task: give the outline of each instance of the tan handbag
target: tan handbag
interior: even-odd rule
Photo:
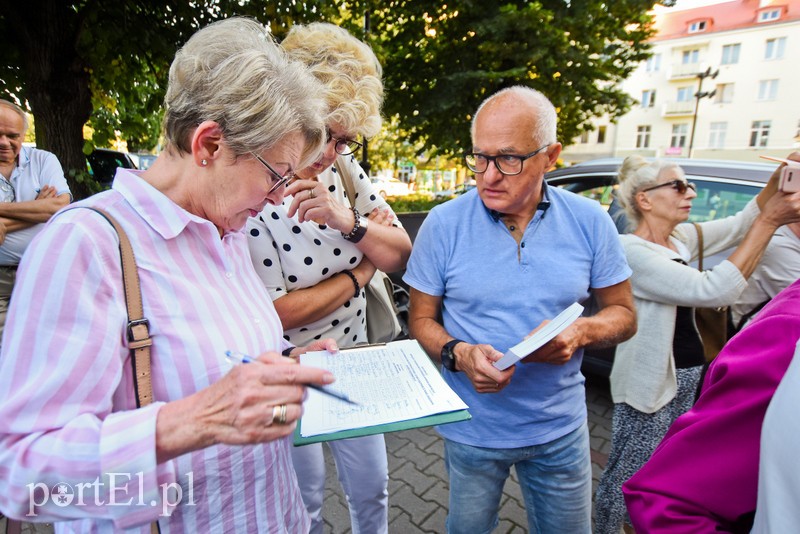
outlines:
[[[729,310],[727,306],[715,308],[695,308],[695,320],[704,348],[705,358],[707,362],[712,361],[722,349],[728,339],[728,316]],[[697,231],[699,252],[698,263],[698,270],[703,271],[704,244],[702,228],[699,224],[693,223]]]
[[[365,288],[366,300],[366,313],[367,335],[369,343],[385,343],[393,340],[401,334],[402,328],[398,319],[398,311],[394,302],[394,285],[386,273],[378,270]],[[337,156],[336,168],[342,180],[346,195],[352,207],[355,207],[355,189],[352,177],[343,158]]]

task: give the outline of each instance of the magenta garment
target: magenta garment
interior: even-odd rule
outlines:
[[[761,427],[771,398],[790,364],[800,333],[800,281],[796,281],[762,310],[756,319],[729,342],[711,366],[703,384],[702,394],[693,408],[676,420],[651,458],[622,488],[632,522],[637,532],[666,533],[734,532],[737,519],[754,511],[756,504]]]
[[[126,313],[116,232],[99,215],[87,209],[74,209],[55,216],[29,247],[22,262],[6,325],[0,357],[0,509],[10,517],[30,521],[56,521],[56,532],[150,532],[149,522],[158,519],[167,532],[307,532],[309,523],[291,464],[289,438],[254,446],[211,446],[160,464],[156,462],[156,420],[163,403],[184,398],[220,379],[230,369],[224,355],[229,348],[252,354],[285,348],[281,325],[268,294],[253,268],[243,232],[228,232],[222,238],[213,223],[186,212],[132,172],[119,171],[111,191],[91,197],[82,203],[105,208],[121,223],[131,241],[138,265],[145,317],[150,320],[153,393],[156,403],[136,410],[131,368],[125,340]],[[31,483],[48,487],[52,498],[30,499]],[[181,484],[183,500],[165,497],[165,484]]]

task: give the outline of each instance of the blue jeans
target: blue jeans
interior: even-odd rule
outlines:
[[[446,525],[448,534],[467,534],[490,533],[498,524],[498,511],[504,485],[512,465],[516,468],[527,513],[530,533],[591,534],[591,500],[592,484],[588,426],[585,421],[579,428],[562,437],[545,444],[511,449],[493,449],[470,446],[445,439],[445,461],[450,483],[449,507]]]

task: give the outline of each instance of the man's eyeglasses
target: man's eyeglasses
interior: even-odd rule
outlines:
[[[469,153],[464,156],[467,167],[472,171],[476,173],[483,173],[487,171],[489,162],[493,162],[500,173],[511,176],[521,174],[524,161],[537,155],[549,147],[549,143],[528,154],[524,155],[503,154],[494,156],[490,156],[478,153]]]
[[[335,141],[335,152],[340,155],[350,155],[363,146],[362,144],[354,140],[345,138],[334,138],[329,129],[327,135],[326,144],[331,142],[332,140]]]
[[[280,174],[272,168],[270,164],[254,152],[250,154],[267,169],[272,176],[273,184],[267,194],[271,194],[277,190],[282,186],[285,185],[295,177],[295,173],[290,171],[284,176]]]
[[[682,180],[677,179],[647,188],[642,190],[642,192],[646,192],[665,187],[670,187],[677,191],[678,193],[682,195],[686,193],[687,189],[691,189],[696,192],[696,184]]]

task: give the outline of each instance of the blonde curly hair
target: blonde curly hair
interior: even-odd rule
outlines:
[[[382,68],[372,49],[343,29],[333,24],[317,22],[305,25],[294,25],[281,44],[291,58],[304,63],[315,77],[325,86],[324,96],[329,112],[327,120],[339,124],[348,134],[372,137],[380,131],[381,123],[380,112],[383,100]]]

